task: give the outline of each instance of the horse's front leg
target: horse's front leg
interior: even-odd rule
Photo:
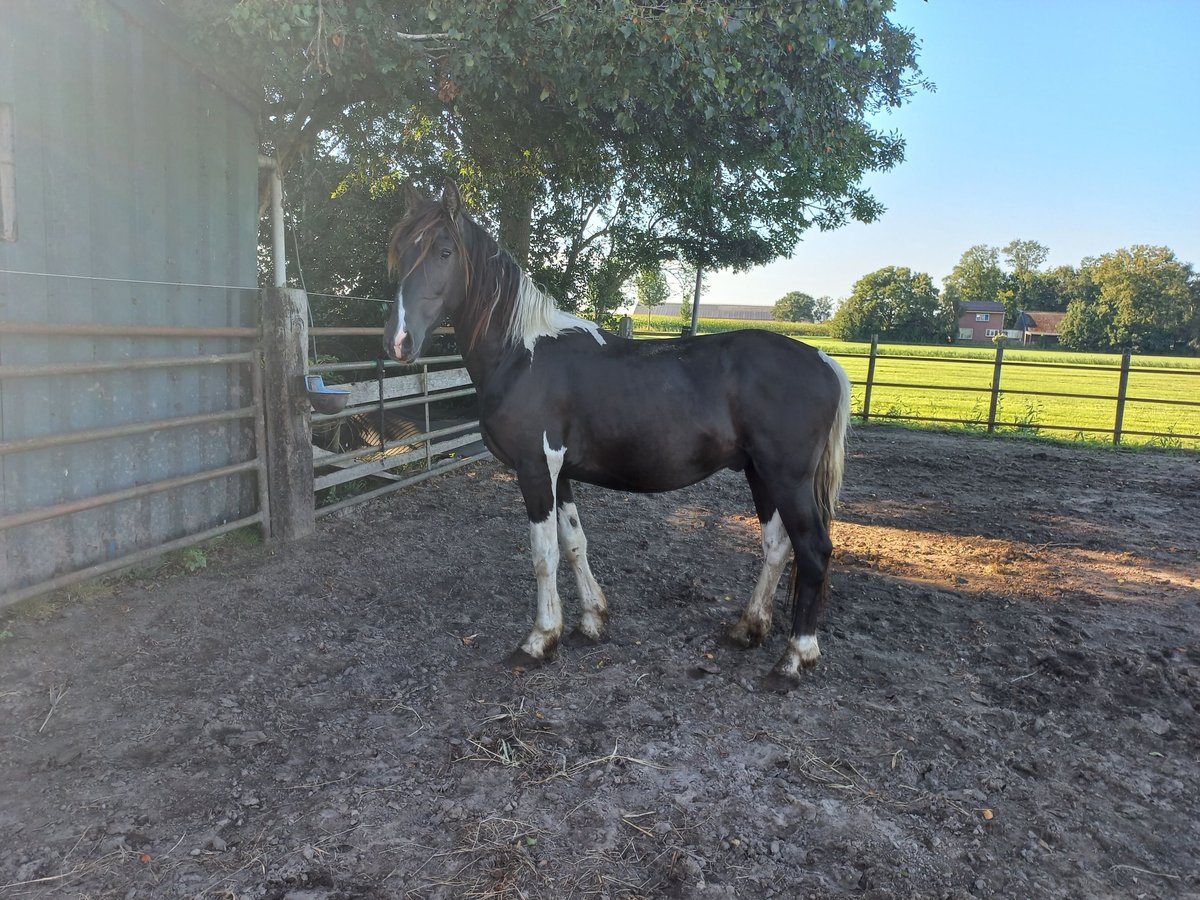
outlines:
[[[608,616],[607,602],[604,593],[591,572],[587,557],[587,539],[582,527],[578,511],[573,499],[571,484],[568,478],[560,477],[557,490],[557,514],[559,543],[571,565],[575,575],[582,606],[582,614],[579,629],[587,638],[597,641],[603,639]]]
[[[555,450],[550,447],[548,439],[544,435],[542,455],[518,462],[517,474],[530,522],[530,539],[534,570],[537,583],[537,608],[534,628],[518,650],[539,661],[554,657],[563,630],[563,616],[557,586],[557,571],[559,559],[558,530],[556,519],[556,498],[558,478],[566,452],[565,447]]]

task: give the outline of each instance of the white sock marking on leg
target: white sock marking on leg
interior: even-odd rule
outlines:
[[[563,626],[561,603],[557,589],[557,571],[559,559],[558,531],[555,519],[557,479],[562,467],[566,449],[552,450],[544,432],[543,445],[549,471],[551,494],[550,512],[544,520],[530,524],[530,538],[534,568],[537,581],[537,610],[534,627],[522,647],[529,655],[540,659],[559,642]]]
[[[762,526],[762,544],[764,555],[764,562],[752,596],[732,634],[736,639],[746,639],[752,635],[762,636],[769,632],[773,615],[773,599],[779,580],[786,565],[788,552],[792,546],[777,510],[770,520]]]
[[[583,632],[593,639],[599,639],[602,635],[607,613],[607,603],[603,592],[592,574],[587,558],[587,540],[581,525],[576,504],[567,502],[558,509],[558,529],[560,544],[574,570],[583,610],[580,627]]]

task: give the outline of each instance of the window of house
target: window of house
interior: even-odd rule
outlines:
[[[15,168],[12,104],[0,103],[0,240],[15,241],[17,237],[16,220]]]
[[[990,321],[990,313],[977,313],[974,319],[978,322],[986,322]]]
[[[1000,333],[1000,329],[986,329],[985,336],[990,338],[995,336]]]

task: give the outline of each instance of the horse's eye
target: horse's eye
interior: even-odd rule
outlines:
[[[448,247],[441,250],[440,256],[442,260],[447,259],[450,257],[452,251]]]

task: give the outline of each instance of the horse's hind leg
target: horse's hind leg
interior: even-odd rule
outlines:
[[[827,528],[822,519],[813,494],[811,482],[805,482],[798,491],[798,501],[793,508],[782,510],[793,548],[793,568],[790,590],[793,614],[788,646],[773,672],[790,682],[798,682],[800,667],[813,667],[821,656],[816,636],[817,622],[824,607],[827,594],[832,545]]]
[[[592,640],[601,640],[604,636],[608,615],[607,601],[603,592],[592,574],[587,558],[587,539],[581,525],[578,510],[573,500],[572,489],[569,479],[560,476],[558,483],[557,500],[557,514],[559,545],[569,560],[575,575],[582,606],[580,631]]]
[[[773,598],[787,560],[790,542],[781,517],[769,495],[765,485],[753,466],[747,466],[746,476],[750,485],[761,527],[764,562],[750,600],[738,621],[730,631],[730,639],[744,647],[759,646],[770,632],[773,614]]]

